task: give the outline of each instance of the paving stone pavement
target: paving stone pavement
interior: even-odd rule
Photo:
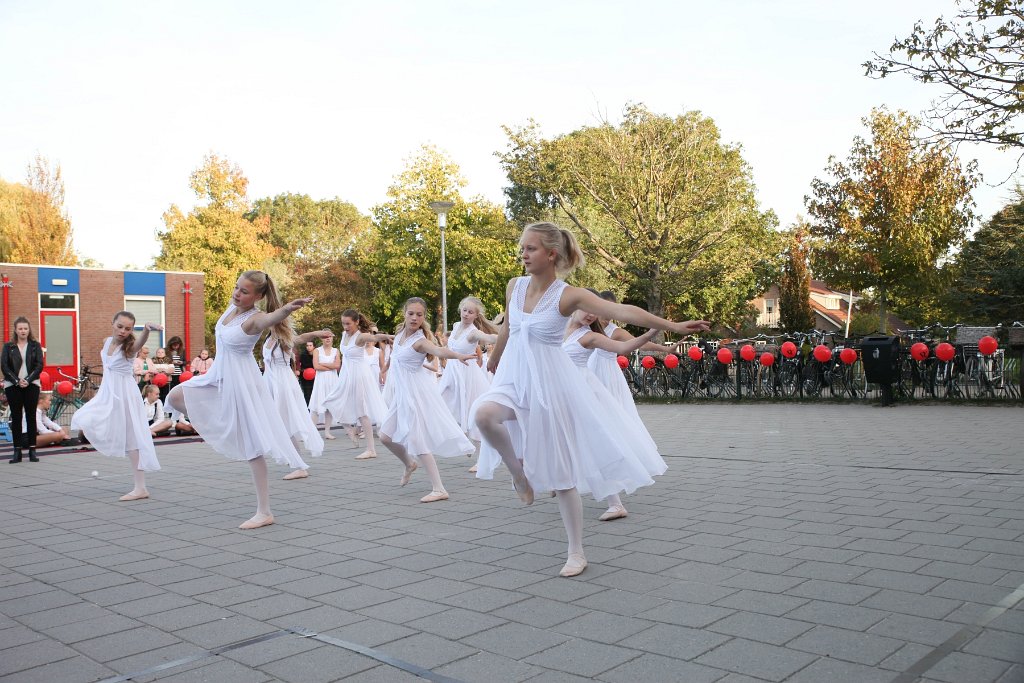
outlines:
[[[233,683],[420,680],[493,681],[877,682],[1018,683],[1024,681],[1024,415],[1020,407],[690,404],[641,406],[641,412],[671,467],[657,483],[628,497],[629,518],[601,524],[601,503],[585,501],[585,539],[590,568],[575,580],[555,576],[564,560],[564,532],[553,500],[521,507],[506,475],[490,483],[471,479],[466,458],[440,463],[451,500],[427,505],[416,502],[430,487],[419,473],[407,488],[399,488],[400,464],[382,448],[378,459],[358,462],[344,438],[331,443],[306,480],[271,481],[276,525],[255,531],[236,530],[255,506],[247,466],[217,456],[203,444],[159,446],[163,471],[148,476],[152,499],[129,504],[116,501],[131,485],[127,462],[90,454],[48,455],[38,462],[0,468],[0,681],[87,683],[145,671],[132,681]]]

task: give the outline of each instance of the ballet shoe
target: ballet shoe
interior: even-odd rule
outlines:
[[[285,480],[294,480],[298,479],[307,478],[309,475],[307,471],[302,469],[298,469],[285,475],[283,478]]]
[[[558,576],[565,577],[572,577],[581,574],[587,566],[587,560],[583,554],[573,553],[568,556],[568,560],[560,571]]]
[[[621,506],[615,506],[607,510],[598,517],[599,521],[609,521],[621,518],[624,518],[628,516],[627,510]]]
[[[364,460],[378,457],[376,453],[367,450],[362,453],[353,459],[360,460]]]
[[[258,521],[255,516],[238,526],[239,529],[246,530],[254,529],[274,524],[274,516],[269,515]]]
[[[348,435],[353,448],[357,448],[361,445],[359,439],[354,433],[348,432]]]
[[[421,498],[419,502],[423,503],[427,503],[441,501],[449,499],[449,494],[444,491],[432,491],[431,493]]]
[[[329,433],[325,433],[323,437],[326,440],[335,440],[336,438],[333,434]]]
[[[149,495],[148,490],[144,492],[140,493],[131,492],[120,497],[119,500],[124,502],[144,499],[148,499]]]
[[[477,473],[478,469],[479,468],[475,465],[468,469],[469,474],[470,473]]]
[[[417,463],[413,462],[410,466],[406,467],[403,475],[400,481],[400,486],[405,487],[410,481],[412,475],[418,467]]]
[[[533,504],[534,500],[534,491],[524,476],[522,487],[516,482],[515,478],[513,478],[513,483],[516,493],[524,504],[528,506]]]

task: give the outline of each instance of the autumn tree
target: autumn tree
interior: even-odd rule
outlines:
[[[961,243],[974,218],[971,192],[978,182],[973,163],[964,168],[946,144],[931,144],[917,138],[919,122],[901,111],[891,113],[882,107],[863,120],[870,138],[856,136],[846,162],[831,156],[825,170],[830,177],[811,181],[812,195],[804,197],[811,220],[809,231],[812,267],[815,274],[835,288],[862,290],[871,288],[879,306],[879,317],[884,330],[888,304],[895,304],[902,316],[913,309],[923,292],[935,292],[940,285],[937,264]]]
[[[779,310],[781,326],[785,331],[803,331],[814,329],[816,320],[810,301],[810,289],[811,277],[808,264],[809,255],[805,244],[807,225],[801,222],[788,232],[789,244],[787,248],[779,286],[780,293]]]
[[[522,272],[516,258],[519,230],[506,219],[502,208],[481,198],[465,199],[461,193],[467,184],[457,165],[446,155],[432,146],[423,146],[407,163],[387,191],[388,200],[373,209],[375,229],[359,246],[359,269],[373,292],[372,315],[382,327],[391,327],[399,321],[402,303],[411,296],[420,296],[427,301],[434,326],[440,321],[441,288],[440,236],[437,216],[427,205],[433,201],[452,201],[454,205],[447,215],[446,250],[449,320],[457,320],[457,305],[464,296],[473,295],[481,298],[492,317],[503,308],[506,282]]]
[[[713,120],[693,111],[674,117],[654,114],[639,104],[627,108],[620,124],[605,122],[552,138],[543,138],[536,123],[505,129],[509,142],[507,150],[499,155],[511,184],[506,191],[512,217],[521,223],[559,211],[579,235],[588,257],[627,298],[659,315],[667,312],[684,317],[707,317],[734,327],[751,314],[748,302],[777,277],[781,249],[774,214],[759,210],[750,171],[737,145],[724,144]]]
[[[163,214],[164,229],[158,232],[162,250],[154,262],[157,268],[165,270],[195,271],[204,273],[205,311],[207,336],[211,337],[217,320],[227,305],[239,273],[249,269],[258,268],[270,271],[274,276],[274,249],[268,241],[269,230],[267,220],[253,221],[245,219],[245,213],[250,209],[247,197],[248,181],[238,166],[214,154],[205,156],[203,163],[190,177],[190,185],[198,200],[197,206],[187,213],[174,204]]]
[[[64,187],[60,165],[51,168],[47,159],[38,154],[28,169],[25,183],[10,183],[0,180],[0,261],[35,264],[74,265],[78,262],[73,248],[71,223],[64,206]]]
[[[952,303],[960,321],[977,324],[1007,323],[1024,320],[1024,190],[1019,185],[1016,189],[1017,201],[1006,206],[989,219],[966,243],[952,264],[953,276]]]
[[[864,64],[867,75],[880,78],[899,73],[921,83],[937,85],[941,94],[932,104],[929,119],[931,129],[948,141],[984,142],[1015,149],[1024,155],[1024,136],[1018,116],[1024,109],[1024,90],[1020,87],[1024,79],[1024,3],[1020,0],[957,0],[958,11],[950,18],[940,17],[929,26],[917,21],[909,37],[895,40],[886,56],[875,53],[874,59]]]

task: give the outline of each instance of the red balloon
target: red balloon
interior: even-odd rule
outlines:
[[[641,361],[642,366],[647,369],[653,369],[656,365],[656,360],[651,356],[645,356]]]
[[[855,349],[851,348],[844,348],[840,353],[840,358],[842,362],[848,365],[851,365],[856,362],[857,358],[857,353]]]
[[[945,362],[951,361],[955,355],[955,349],[951,344],[944,342],[936,346],[935,353],[936,357]]]
[[[313,368],[307,368],[303,370],[302,375],[305,380],[310,381],[315,380],[316,370]],[[624,367],[621,362],[620,363],[620,367]],[[622,359],[621,355],[619,358]]]
[[[792,342],[788,341],[783,343],[781,347],[781,352],[784,357],[789,358],[793,358],[797,355],[798,351],[797,346]]]
[[[153,376],[152,382],[155,386],[160,387],[167,385],[169,379],[166,374],[161,372]]]
[[[978,344],[979,350],[983,355],[993,355],[998,348],[998,343],[996,339],[990,336],[985,336],[980,339]]]
[[[673,354],[668,354],[664,360],[664,364],[666,368],[672,369],[677,368],[679,364],[679,360],[677,356]]]
[[[56,385],[57,391],[61,396],[68,396],[73,392],[74,388],[72,382],[66,380],[60,382]]]
[[[910,352],[912,358],[917,361],[924,361],[929,357],[930,351],[926,343],[918,342],[911,345]]]
[[[720,363],[725,364],[729,364],[733,361],[733,356],[732,351],[726,348],[720,348],[717,353],[717,359]]]
[[[775,361],[775,355],[769,352],[763,352],[760,357],[760,364],[766,367],[769,367],[773,365]]]
[[[701,348],[696,346],[692,346],[688,349],[687,354],[690,359],[694,361],[700,361],[703,357],[703,352]]]
[[[740,355],[743,360],[749,362],[754,360],[756,356],[756,351],[752,345],[747,344],[743,346],[740,350]]]
[[[40,384],[42,390],[47,391],[52,390],[52,381],[50,376],[48,372],[42,371],[39,376]]]
[[[828,362],[832,356],[832,352],[826,345],[817,345],[812,352],[815,359],[822,363]]]
[[[179,382],[185,382],[193,378],[193,373],[187,370],[182,372],[179,378]]]

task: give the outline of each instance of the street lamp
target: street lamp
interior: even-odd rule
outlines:
[[[447,315],[447,294],[446,271],[445,234],[447,213],[455,204],[449,201],[435,201],[428,204],[429,208],[437,214],[441,240],[441,266],[442,288],[442,313],[443,327],[446,334],[448,330]]]

